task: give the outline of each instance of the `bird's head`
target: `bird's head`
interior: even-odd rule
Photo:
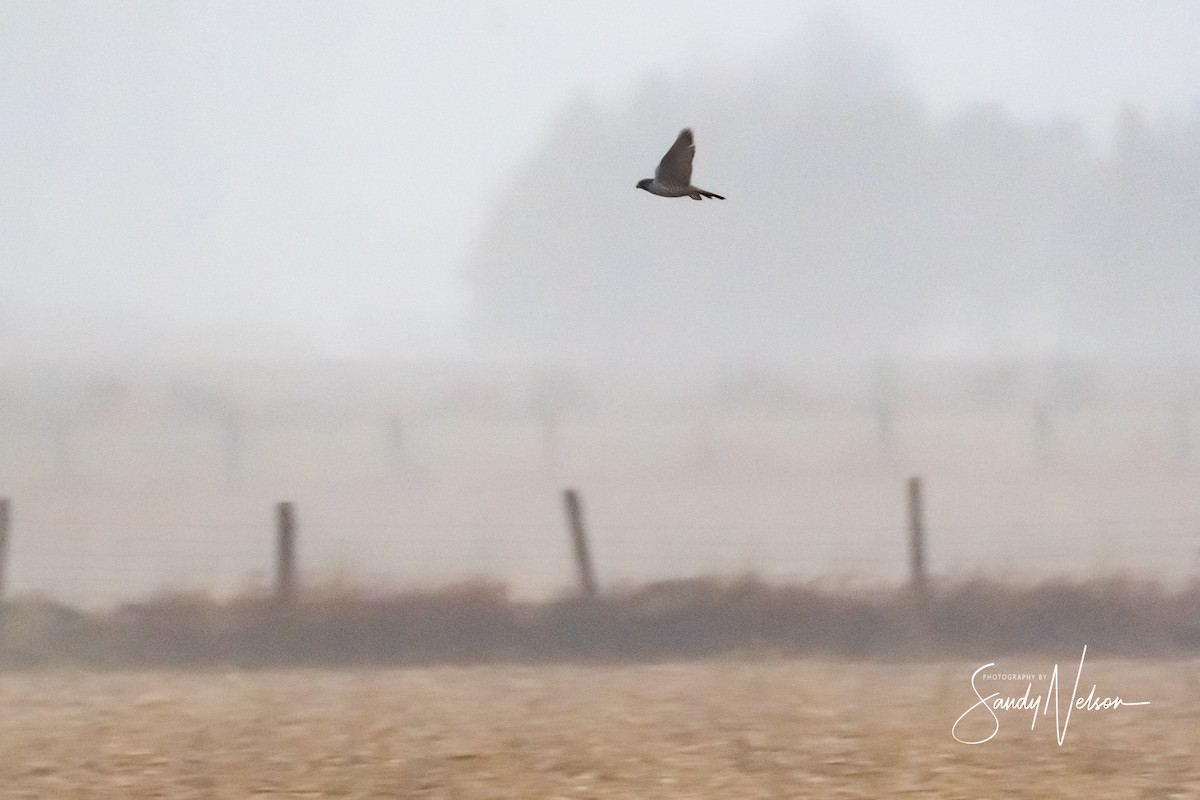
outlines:
[[[653,179],[646,178],[648,179],[643,179],[638,182],[636,188],[646,190],[648,191],[651,183]]]

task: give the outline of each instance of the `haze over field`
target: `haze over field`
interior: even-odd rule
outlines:
[[[585,491],[606,581],[749,569],[789,578],[837,573],[891,579],[904,573],[902,482],[917,472],[928,480],[935,571],[1031,564],[1039,570],[1198,575],[1200,396],[1200,65],[1194,2],[761,2],[743,6],[616,0],[599,12],[548,1],[478,3],[5,3],[0,6],[0,494],[15,500],[10,589],[106,600],[175,585],[234,592],[267,569],[272,504],[290,498],[302,508],[306,569],[436,582],[485,573],[544,594],[570,580],[558,492],[570,483]],[[685,124],[697,132],[696,182],[728,201],[665,200],[634,190]]]

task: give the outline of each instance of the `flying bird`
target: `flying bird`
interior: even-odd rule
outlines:
[[[641,180],[637,184],[637,188],[646,190],[652,194],[665,197],[679,197],[688,196],[695,200],[700,200],[704,197],[725,200],[723,196],[707,191],[691,185],[692,164],[695,153],[695,146],[693,134],[690,128],[685,128],[679,134],[674,143],[664,156],[655,171],[655,177]]]

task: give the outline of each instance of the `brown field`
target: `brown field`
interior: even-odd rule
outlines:
[[[1089,654],[1080,688],[1099,684],[1098,694],[1150,701],[1152,705],[1073,714],[1062,747],[1056,743],[1053,713],[1030,730],[1028,712],[1000,712],[1000,728],[991,742],[971,747],[953,740],[950,726],[974,701],[969,678],[979,663],[875,664],[801,660],[730,660],[634,666],[514,666],[348,671],[128,673],[38,672],[0,674],[0,798],[522,798],[587,798],[996,797],[1179,798],[1200,796],[1200,668],[1195,661],[1106,661]],[[1054,658],[1026,656],[1001,661],[996,671],[1050,673]],[[1078,664],[1076,654],[1062,654],[1060,682],[1069,697]],[[1025,681],[992,681],[985,690],[1020,696]],[[981,724],[959,733],[987,734],[990,717]]]

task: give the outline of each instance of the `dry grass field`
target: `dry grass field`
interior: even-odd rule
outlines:
[[[1195,662],[1104,661],[1089,654],[1080,688],[1099,684],[1098,694],[1151,701],[1151,705],[1073,714],[1062,747],[1056,741],[1053,714],[1030,731],[1028,711],[1001,712],[996,737],[978,746],[963,745],[950,736],[953,721],[975,701],[970,682],[976,663],[878,664],[798,660],[732,660],[633,666],[511,666],[355,671],[123,673],[38,672],[0,674],[0,798],[521,798],[877,798],[906,796],[944,798],[1180,798],[1200,796],[1200,669]],[[1001,663],[996,670],[1049,674],[1054,659],[1029,656]],[[1061,657],[1063,691],[1069,695],[1079,662]],[[1026,682],[997,680],[985,689],[1020,696]],[[986,717],[970,732],[986,734],[991,725]]]

